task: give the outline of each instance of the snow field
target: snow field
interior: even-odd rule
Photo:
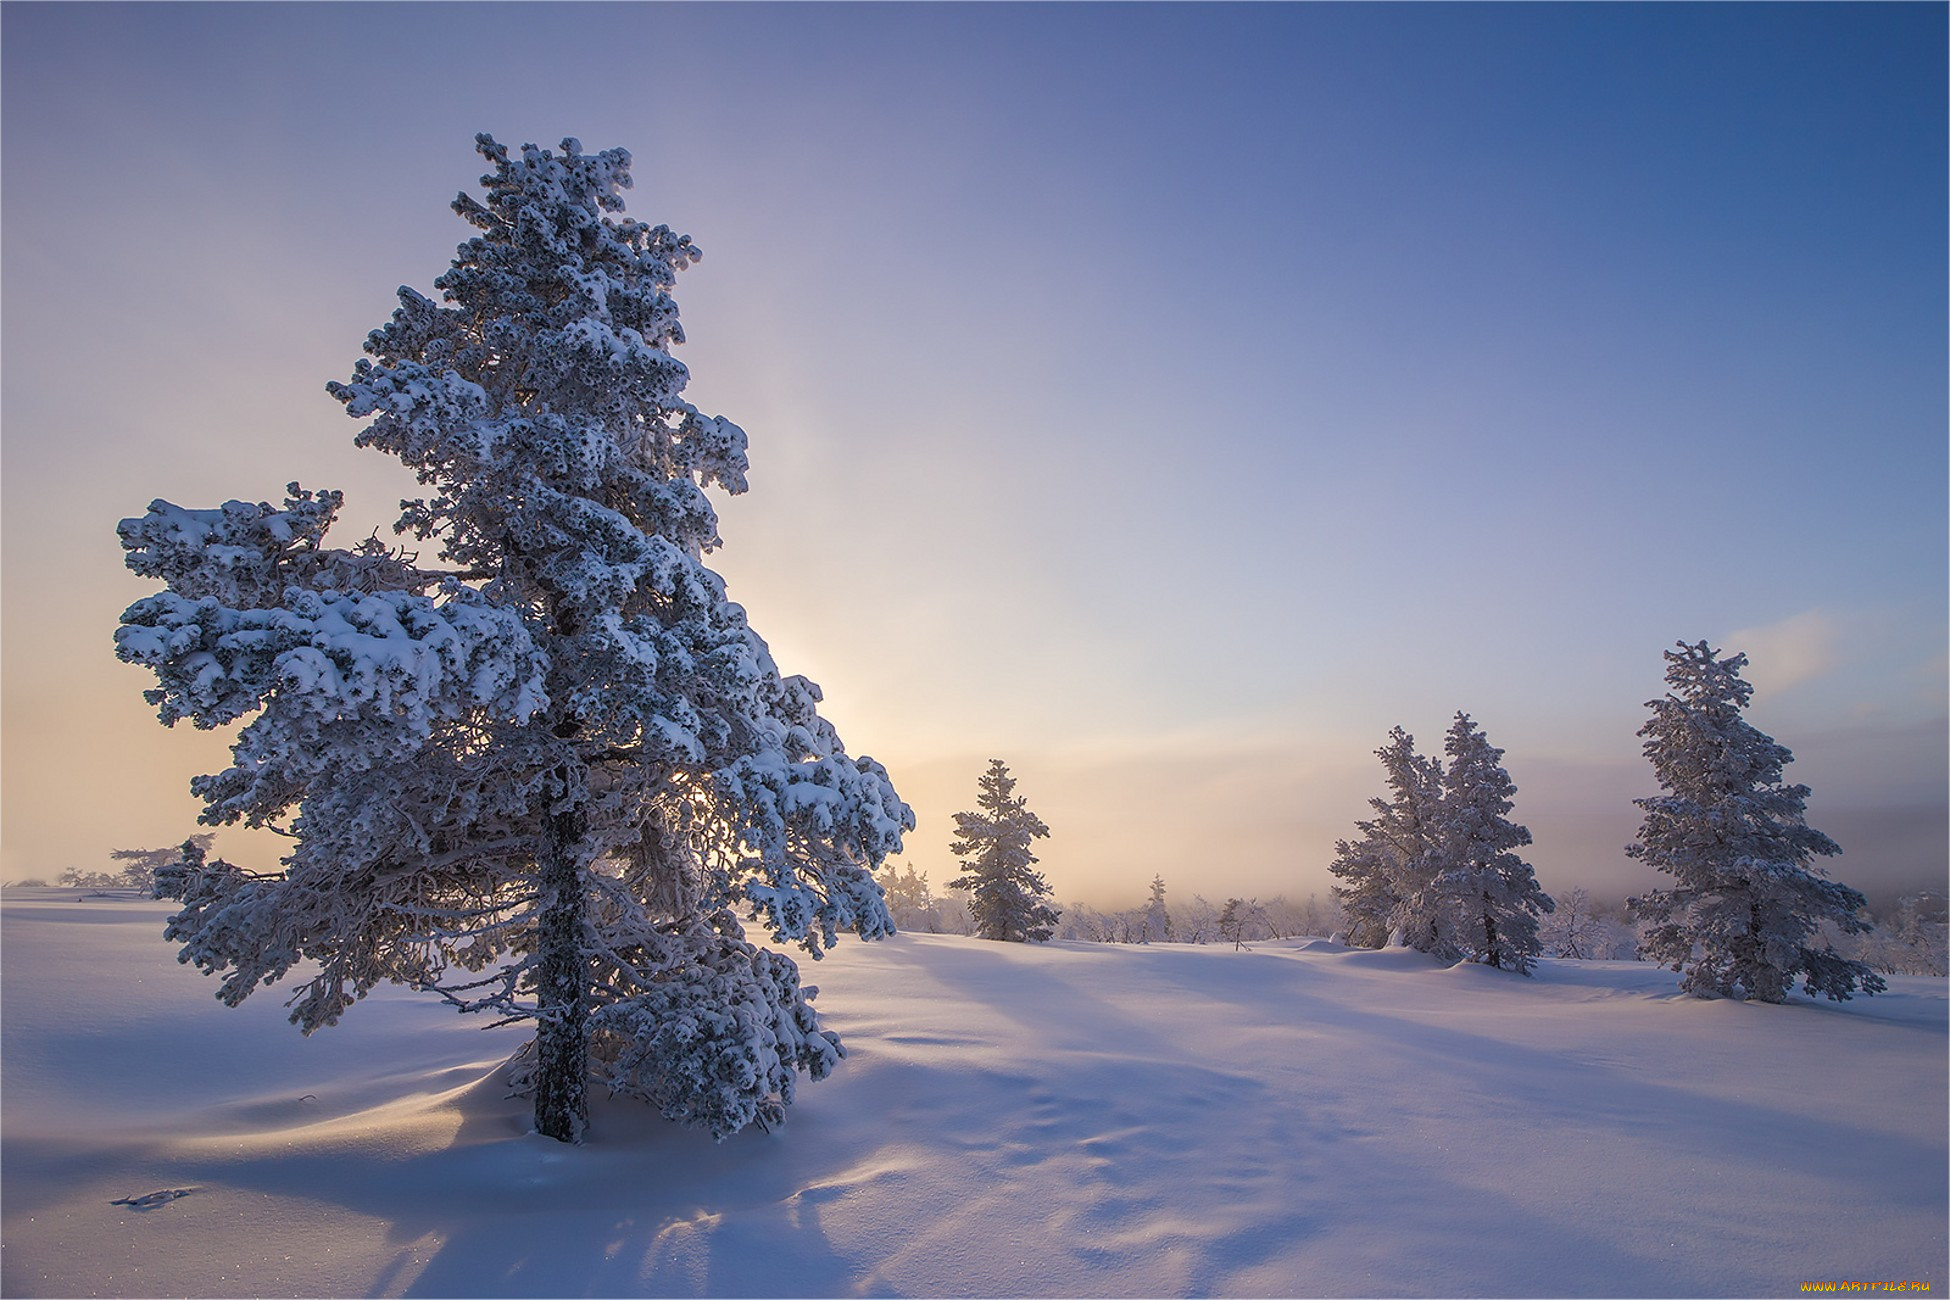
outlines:
[[[1676,994],[1678,976],[1640,964],[1543,962],[1534,980],[1403,951],[1348,951],[1320,941],[1229,947],[996,944],[927,934],[845,945],[803,971],[850,1054],[831,1080],[805,1086],[783,1132],[714,1143],[631,1102],[597,1100],[590,1144],[575,1149],[530,1134],[528,1107],[494,1077],[521,1031],[488,1031],[401,989],[376,993],[335,1027],[301,1039],[267,993],[230,1012],[158,937],[168,904],[10,891],[1,907],[4,1289],[8,1295],[1222,1294],[1693,1295],[1797,1293],[1802,1280],[1950,1281],[1946,1271],[1946,981],[1896,977],[1888,994],[1843,1005],[1706,1003]],[[110,1201],[180,1187],[192,1194],[142,1211]]]

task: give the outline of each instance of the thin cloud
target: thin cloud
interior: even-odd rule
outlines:
[[[1745,652],[1750,664],[1744,675],[1761,691],[1776,692],[1824,676],[1840,664],[1838,645],[1841,630],[1837,621],[1820,609],[1811,609],[1769,625],[1735,631],[1726,636],[1726,650]]]

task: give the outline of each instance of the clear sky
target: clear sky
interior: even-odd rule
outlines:
[[[707,256],[679,282],[694,402],[751,433],[752,492],[722,503],[720,568],[785,667],[819,680],[848,747],[884,760],[922,821],[905,859],[944,881],[951,827],[987,757],[1005,757],[1054,833],[1042,855],[1058,898],[1129,904],[1158,872],[1175,892],[1305,895],[1381,783],[1372,751],[1397,722],[1434,750],[1457,708],[1504,748],[1543,885],[1621,895],[1657,882],[1622,855],[1652,782],[1635,737],[1673,641],[1704,638],[1753,657],[1753,721],[1796,752],[1814,823],[1844,844],[1835,875],[1881,895],[1946,876],[1946,9],[1940,5],[5,5],[0,10],[4,492],[4,879],[104,868],[110,848],[168,844],[194,828],[187,776],[222,764],[222,738],[159,727],[110,641],[119,610],[148,589],[122,569],[113,524],[159,495],[189,506],[279,498],[286,481],[347,490],[344,544],[389,521],[411,477],[350,441],[357,428],[325,394],[407,283],[426,291],[468,231],[446,204],[480,175],[472,135],[633,151],[632,214],[692,233]],[[276,850],[234,835],[219,846],[264,867]]]

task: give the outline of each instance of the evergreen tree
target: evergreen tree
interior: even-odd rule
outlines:
[[[1031,851],[1031,840],[1049,835],[1048,827],[1013,793],[1016,783],[1002,760],[994,759],[979,780],[978,812],[956,813],[957,836],[950,848],[962,861],[963,874],[948,885],[968,892],[979,938],[1003,941],[1046,941],[1053,932],[1060,914],[1044,902],[1051,891],[1041,875],[1032,869],[1038,859]]]
[[[286,502],[190,511],[162,501],[119,528],[130,568],[167,589],[128,608],[117,636],[120,657],[155,670],[161,720],[215,727],[246,719],[228,770],[195,780],[205,823],[278,827],[293,844],[275,875],[253,875],[190,846],[157,886],[183,904],[166,931],[234,1004],[308,960],[315,971],[288,1003],[305,1033],[330,1024],[381,980],[433,991],[458,1007],[536,1024],[530,1065],[538,1132],[572,1142],[585,1135],[588,1076],[720,1135],[781,1120],[799,1072],[824,1078],[842,1054],[837,1036],[820,1028],[792,959],[746,941],[739,915],[816,956],[844,930],[875,938],[891,928],[871,871],[914,823],[879,764],[847,756],[808,680],[784,675],[702,556],[720,544],[708,489],[746,490],[746,434],[685,402],[674,279],[700,256],[690,238],[621,217],[629,153],[507,148],[482,135],[485,198],[459,196],[453,208],[474,229],[429,298],[407,287],[348,381],[327,388],[364,427],[356,443],[399,457],[430,494],[404,503],[397,529],[437,548],[436,570],[370,540],[348,551],[323,544],[341,495],[290,488]]]
[[[1866,899],[1811,865],[1813,857],[1836,855],[1840,847],[1804,821],[1809,788],[1782,782],[1791,753],[1741,717],[1753,688],[1739,676],[1747,657],[1737,653],[1721,659],[1705,640],[1666,651],[1668,694],[1647,704],[1653,715],[1638,733],[1665,795],[1634,801],[1645,813],[1638,837],[1626,852],[1674,878],[1676,885],[1631,900],[1635,917],[1645,924],[1641,947],[1645,957],[1684,972],[1683,988],[1701,997],[1724,996],[1781,1002],[1800,973],[1806,992],[1846,1001],[1857,988],[1870,995],[1887,987],[1866,965],[1807,942],[1824,920],[1848,935],[1868,929],[1858,915]]]
[[[1531,866],[1513,851],[1532,842],[1529,830],[1508,820],[1516,787],[1501,764],[1502,750],[1492,746],[1466,713],[1458,713],[1444,743],[1449,762],[1444,774],[1434,858],[1440,867],[1434,881],[1435,907],[1444,914],[1444,926],[1467,957],[1527,975],[1541,951],[1537,918],[1554,910],[1554,901],[1540,888]]]
[[[1245,900],[1233,897],[1227,899],[1218,916],[1216,926],[1222,940],[1234,942],[1235,951],[1242,949],[1253,907]]]
[[[1145,932],[1146,940],[1156,939],[1163,942],[1171,942],[1174,938],[1173,923],[1165,899],[1165,885],[1161,875],[1155,875],[1152,883],[1149,901],[1145,915]]]
[[[1434,831],[1443,790],[1440,762],[1415,753],[1413,737],[1398,726],[1390,730],[1387,744],[1374,752],[1383,765],[1391,798],[1371,798],[1376,817],[1356,824],[1361,836],[1356,842],[1338,841],[1330,871],[1343,882],[1332,889],[1347,913],[1347,941],[1354,946],[1382,948],[1398,931],[1410,946],[1455,956],[1446,925],[1435,905]]]

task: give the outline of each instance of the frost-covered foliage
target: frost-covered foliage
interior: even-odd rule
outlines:
[[[1080,902],[1065,904],[1056,937],[1089,942],[1143,944],[1165,942],[1203,944],[1218,940],[1220,908],[1198,894],[1166,904],[1163,899],[1164,883],[1161,876],[1153,878],[1150,901],[1123,910],[1106,912]],[[1242,919],[1240,934],[1246,942],[1306,935],[1324,938],[1343,931],[1347,920],[1338,900],[1310,893],[1302,903],[1291,902],[1284,894],[1251,905]]]
[[[1150,943],[1148,909],[1142,905],[1110,913],[1100,910],[1087,903],[1075,901],[1063,904],[1054,937],[1061,939],[1103,943]]]
[[[1596,904],[1585,887],[1576,887],[1557,897],[1554,912],[1540,924],[1539,939],[1545,955],[1576,960],[1628,960],[1636,956],[1636,938],[1622,903]],[[1621,914],[1611,915],[1608,908]]]
[[[1632,899],[1644,957],[1684,973],[1683,988],[1701,997],[1725,996],[1780,1003],[1801,974],[1805,992],[1845,1001],[1857,990],[1872,994],[1887,987],[1865,964],[1809,942],[1823,922],[1832,922],[1844,935],[1865,931],[1863,895],[1828,878],[1811,860],[1840,853],[1839,846],[1804,820],[1809,788],[1782,781],[1792,753],[1742,718],[1753,687],[1739,676],[1747,657],[1738,653],[1722,658],[1704,641],[1666,652],[1668,693],[1647,705],[1653,715],[1638,732],[1664,794],[1634,801],[1645,812],[1641,829],[1626,853],[1673,877],[1676,885]]]
[[[1013,793],[1016,783],[1002,760],[994,759],[979,780],[978,811],[955,814],[957,834],[950,848],[962,861],[963,874],[949,883],[951,888],[967,891],[979,938],[1016,942],[1049,940],[1059,921],[1059,912],[1043,901],[1051,894],[1048,885],[1032,865],[1038,860],[1031,850],[1032,839],[1048,836],[1048,827]]]
[[[890,868],[881,881],[887,908],[896,926],[905,931],[932,933],[945,933],[942,901],[933,895],[926,873],[909,864],[899,872]]]
[[[1450,918],[1434,905],[1433,889],[1438,872],[1434,863],[1434,829],[1443,791],[1440,762],[1415,753],[1413,737],[1397,726],[1389,732],[1388,743],[1375,751],[1384,768],[1390,797],[1369,800],[1377,816],[1357,823],[1359,839],[1336,841],[1336,857],[1328,869],[1343,882],[1333,888],[1346,913],[1346,939],[1354,946],[1382,948],[1399,932],[1410,945],[1455,957]]]
[[[1437,821],[1437,860],[1442,868],[1436,882],[1437,907],[1454,913],[1453,940],[1467,958],[1528,975],[1541,951],[1537,920],[1554,909],[1554,900],[1540,888],[1532,868],[1514,850],[1533,842],[1529,829],[1508,820],[1516,787],[1501,764],[1502,750],[1491,745],[1466,713],[1458,713],[1444,743],[1448,758]]]
[[[1395,941],[1446,960],[1470,959],[1528,974],[1540,952],[1536,923],[1554,904],[1538,886],[1533,871],[1513,850],[1530,843],[1529,830],[1508,820],[1515,787],[1500,762],[1503,751],[1490,745],[1466,713],[1458,713],[1444,744],[1449,764],[1416,753],[1413,737],[1397,726],[1376,754],[1382,761],[1391,797],[1371,799],[1375,818],[1357,823],[1360,839],[1338,842],[1330,871],[1344,882],[1334,889],[1346,912],[1346,940],[1355,946],[1376,947]]]
[[[1236,950],[1242,949],[1248,939],[1256,937],[1255,931],[1270,929],[1264,913],[1256,899],[1229,897],[1221,908],[1215,922],[1215,927],[1221,940],[1232,943]]]
[[[1172,942],[1175,938],[1174,926],[1169,908],[1166,901],[1166,890],[1162,875],[1155,875],[1151,885],[1151,891],[1144,918],[1144,941]]]
[[[1842,937],[1833,946],[1860,958],[1873,968],[1887,973],[1942,976],[1950,973],[1950,919],[1943,894],[1926,892],[1901,897],[1893,914],[1877,924],[1873,930]],[[1832,922],[1825,922],[1824,931],[1839,930]]]
[[[799,1071],[821,1078],[840,1055],[789,958],[746,943],[740,917],[816,956],[844,930],[872,939],[892,930],[872,870],[914,824],[880,764],[848,756],[809,680],[784,675],[703,557],[720,543],[707,488],[746,489],[746,434],[685,402],[674,279],[701,255],[689,238],[621,216],[629,153],[507,148],[482,135],[485,195],[452,205],[473,229],[431,298],[403,287],[392,320],[371,333],[350,380],[326,387],[364,427],[356,443],[400,458],[427,492],[404,503],[397,528],[437,554],[435,570],[372,540],[346,551],[324,545],[341,496],[291,487],[283,506],[237,502],[195,511],[160,501],[119,528],[131,568],[166,585],[124,614],[118,654],[155,672],[160,719],[213,727],[246,720],[227,770],[194,781],[208,825],[275,826],[293,840],[280,872],[256,876],[190,848],[157,885],[184,905],[167,930],[231,1003],[302,968],[290,1015],[306,1033],[331,1023],[382,980],[429,989],[460,1007],[537,1024],[531,1067],[540,1132],[580,1141],[589,1075],[719,1135],[778,1120]]]
[[[1302,903],[1291,903],[1282,895],[1277,895],[1263,905],[1266,913],[1280,929],[1282,935],[1300,935],[1326,938],[1344,932],[1347,925],[1347,916],[1341,901],[1330,891],[1325,898],[1311,891]]]
[[[1055,938],[1092,942],[1143,944],[1169,941],[1164,937],[1168,931],[1172,941],[1192,941],[1181,919],[1187,914],[1211,906],[1202,899],[1166,904],[1162,901],[1163,877],[1154,877],[1151,900],[1123,910],[1105,912],[1081,901],[1063,904]]]
[[[72,868],[62,871],[58,884],[67,887],[99,890],[114,889],[132,890],[145,894],[152,893],[156,872],[177,862],[185,851],[181,846],[162,849],[121,849],[110,851],[111,860],[126,864],[117,872],[85,872]],[[215,833],[205,832],[189,837],[193,845],[206,852],[214,841]]]
[[[1217,921],[1219,908],[1201,895],[1194,894],[1188,904],[1182,901],[1174,905],[1174,929],[1179,941],[1194,944],[1204,944],[1217,939]]]

